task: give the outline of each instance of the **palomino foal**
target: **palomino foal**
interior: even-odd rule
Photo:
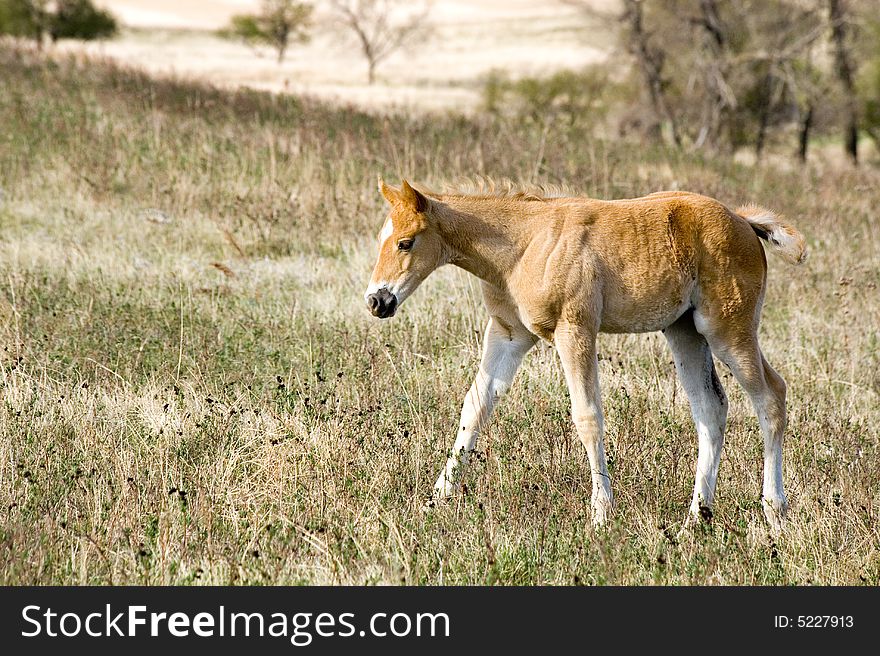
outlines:
[[[453,263],[480,278],[489,316],[479,371],[465,399],[453,450],[435,485],[435,495],[441,499],[457,493],[469,455],[500,396],[508,389],[524,356],[541,337],[552,342],[559,354],[572,403],[572,415],[578,436],[586,448],[592,472],[593,522],[603,524],[614,506],[605,455],[596,345],[597,333],[663,331],[674,356],[676,370],[688,398],[698,435],[698,457],[691,513],[694,518],[710,518],[727,414],[727,399],[714,367],[713,354],[728,366],[753,402],[764,438],[763,511],[773,530],[780,531],[787,504],[782,481],[782,443],[786,419],[784,379],[765,361],[756,337],[768,268],[761,242],[793,264],[803,262],[806,253],[804,236],[772,212],[752,205],[732,211],[712,198],[685,192],[662,192],[635,199],[606,201],[582,197],[545,198],[524,193],[479,195],[422,193],[404,181],[398,190],[379,180],[379,189],[392,207],[381,231],[379,255],[365,298],[372,315],[387,319],[435,268]]]

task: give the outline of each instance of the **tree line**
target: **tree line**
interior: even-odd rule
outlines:
[[[0,35],[6,35],[33,40],[40,48],[47,38],[54,42],[60,39],[73,39],[90,40],[111,37],[118,31],[117,21],[111,13],[97,7],[89,0],[0,0]]]
[[[670,144],[674,147],[729,152],[751,147],[759,159],[769,144],[791,142],[795,156],[805,162],[813,139],[836,134],[851,162],[858,163],[865,137],[880,149],[880,0],[620,0],[609,10],[591,0],[559,0],[582,11],[585,39],[604,39],[612,33],[617,50],[607,62],[579,71],[561,71],[546,77],[512,79],[499,71],[487,77],[483,91],[487,110],[542,124],[546,128],[560,120],[569,125],[615,121],[619,134]],[[374,83],[379,65],[393,53],[429,36],[427,21],[432,0],[324,0],[325,15],[336,34],[345,34],[364,58],[367,82]],[[113,15],[87,0],[0,0],[0,33],[34,40],[39,44],[64,38],[92,39],[112,36],[118,29]],[[314,4],[299,0],[262,0],[257,13],[235,15],[220,35],[243,41],[259,52],[269,48],[281,64],[292,45],[308,41],[315,27]]]
[[[568,0],[591,18],[614,28],[618,49],[629,63],[629,81],[636,90],[629,111],[630,127],[653,139],[665,141],[674,146],[730,150],[751,146],[759,158],[772,135],[795,132],[797,158],[806,161],[811,140],[817,132],[828,134],[838,131],[848,158],[858,164],[860,139],[863,134],[880,146],[880,0],[622,0],[616,12],[599,12],[589,0]]]

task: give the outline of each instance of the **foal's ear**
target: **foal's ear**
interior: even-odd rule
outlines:
[[[401,199],[408,207],[416,212],[424,212],[428,206],[428,200],[423,194],[416,190],[405,180],[402,181],[400,195]]]
[[[401,195],[400,191],[386,184],[380,174],[378,177],[378,190],[389,203],[393,205],[401,202]]]

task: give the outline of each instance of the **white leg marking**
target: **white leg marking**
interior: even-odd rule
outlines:
[[[672,351],[678,376],[688,398],[698,437],[698,455],[693,496],[690,511],[694,519],[709,519],[711,513],[724,437],[728,405],[726,397],[716,374],[711,351],[704,337],[697,332],[692,323],[686,317],[664,331]]]
[[[750,398],[756,413],[764,439],[764,463],[762,497],[762,504],[765,517],[772,531],[778,534],[782,530],[788,503],[783,487],[782,472],[782,450],[786,420],[786,383],[765,360],[757,343],[757,338],[753,338],[755,342],[751,348],[743,350],[728,349],[726,353],[722,349],[718,351]]]
[[[524,356],[535,343],[529,334],[512,336],[492,318],[485,331],[482,358],[479,371],[464,400],[456,438],[452,451],[434,486],[434,495],[440,499],[456,494],[460,489],[461,479],[480,431],[486,424],[498,400],[509,388]]]
[[[774,422],[771,418],[772,410],[770,406],[774,401],[770,398],[762,400],[755,400],[754,404],[764,438],[764,460],[762,498],[762,504],[765,517],[772,530],[776,533],[781,532],[788,507],[788,502],[784,490],[782,476],[782,452],[784,425],[784,419],[778,419]]]

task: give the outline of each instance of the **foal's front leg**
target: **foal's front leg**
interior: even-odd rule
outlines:
[[[479,370],[463,404],[457,437],[451,454],[434,487],[434,496],[440,498],[451,496],[459,491],[462,475],[467,465],[470,453],[474,449],[479,432],[487,422],[499,398],[508,390],[524,356],[536,342],[530,333],[503,325],[496,318],[491,318],[485,332],[482,358]]]
[[[554,341],[560,357],[571,399],[572,417],[579,438],[586,448],[591,468],[593,522],[597,525],[603,525],[613,510],[613,500],[603,441],[603,419],[598,374],[598,363],[595,343],[596,333],[579,326],[559,326],[556,331]]]

